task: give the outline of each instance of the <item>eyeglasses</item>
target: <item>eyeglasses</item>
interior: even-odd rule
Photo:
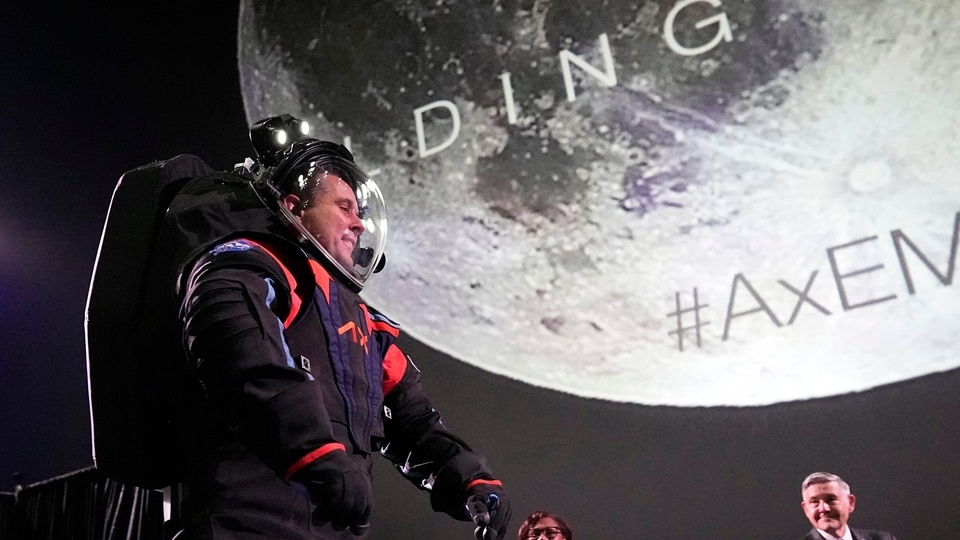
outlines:
[[[546,527],[544,528],[533,528],[528,531],[526,539],[533,540],[539,539],[543,535],[549,540],[557,539],[561,534],[560,528],[556,527]]]

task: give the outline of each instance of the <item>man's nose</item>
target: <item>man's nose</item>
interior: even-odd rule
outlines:
[[[353,214],[349,226],[350,230],[354,232],[358,235],[364,232],[365,228],[364,224],[362,220],[357,214]]]

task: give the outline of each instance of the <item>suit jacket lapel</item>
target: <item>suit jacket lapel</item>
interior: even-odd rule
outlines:
[[[812,528],[805,540],[823,540],[823,536],[818,532],[816,528]],[[869,538],[861,534],[856,530],[850,527],[851,535],[854,540],[869,540]]]

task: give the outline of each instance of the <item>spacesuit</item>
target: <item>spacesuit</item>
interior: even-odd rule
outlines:
[[[180,539],[205,538],[350,538],[367,536],[372,501],[371,474],[373,452],[381,452],[416,487],[429,491],[432,509],[478,525],[477,536],[502,539],[510,511],[503,489],[482,456],[445,428],[421,387],[419,370],[397,346],[398,326],[361,300],[353,271],[331,263],[326,251],[309,240],[302,227],[287,235],[239,228],[238,232],[208,246],[184,268],[179,281],[184,344],[190,364],[201,385],[206,406],[187,422],[182,436],[189,463]],[[330,149],[307,144],[307,158],[299,160],[301,172],[330,157]],[[352,157],[342,147],[333,151],[339,177],[353,176]],[[359,264],[372,268],[381,254],[368,255]],[[353,187],[370,179],[350,179]]]

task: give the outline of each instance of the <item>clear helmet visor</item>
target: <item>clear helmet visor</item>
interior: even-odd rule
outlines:
[[[387,220],[383,196],[377,184],[351,161],[332,155],[324,155],[291,172],[291,178],[286,179],[287,192],[297,194],[301,200],[299,207],[291,208],[280,204],[281,213],[300,234],[301,240],[307,242],[342,274],[356,290],[360,290],[371,275],[382,267],[387,234]]]

